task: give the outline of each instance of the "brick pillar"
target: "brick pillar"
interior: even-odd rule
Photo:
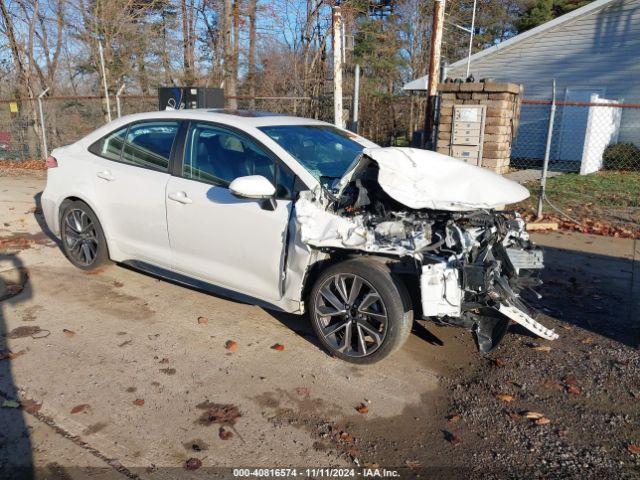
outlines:
[[[454,149],[456,142],[452,142],[452,131],[454,127],[454,107],[459,108],[464,105],[485,105],[485,116],[480,139],[481,149],[481,158],[477,163],[498,173],[506,173],[509,169],[512,140],[516,133],[520,111],[520,99],[522,92],[522,85],[511,83],[475,82],[477,83],[442,83],[438,85],[438,89],[440,97],[437,129],[438,129],[436,148],[439,153],[455,156],[464,159],[458,155],[452,154],[461,150],[460,146]],[[458,142],[463,141],[457,136]]]

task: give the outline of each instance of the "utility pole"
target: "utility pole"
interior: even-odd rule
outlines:
[[[467,63],[466,70],[466,77],[464,78],[469,78],[470,72],[470,64],[472,52],[473,42],[475,30],[475,18],[476,14],[477,0],[474,0],[473,6],[471,26],[470,31],[470,35],[468,53]]]
[[[425,114],[425,131],[422,140],[422,148],[426,148],[427,144],[432,141],[434,125],[435,108],[437,96],[437,88],[439,77],[442,38],[443,32],[445,4],[445,0],[435,0],[434,4],[433,19],[430,46],[430,54],[428,76],[428,95]]]
[[[332,6],[332,26],[333,48],[333,68],[334,90],[334,124],[340,128],[344,128],[343,113],[342,82],[343,56],[342,52],[343,48],[343,36],[342,19],[340,6]]]

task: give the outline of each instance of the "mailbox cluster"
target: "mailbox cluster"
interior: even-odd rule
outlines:
[[[521,85],[509,83],[475,82],[473,83],[443,83],[438,86],[440,94],[436,147],[437,151],[466,161],[472,164],[492,169],[498,173],[506,173],[509,169],[512,139],[516,134],[520,107]]]

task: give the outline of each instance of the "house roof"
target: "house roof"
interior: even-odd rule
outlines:
[[[535,35],[542,33],[567,22],[586,15],[594,11],[604,7],[618,0],[596,0],[584,6],[520,34],[493,46],[473,54],[470,58],[472,62],[479,59],[504,49],[509,48],[524,40]],[[424,76],[409,82],[403,86],[403,90],[427,90],[427,76]],[[466,65],[467,59],[466,57],[449,65],[448,68],[450,69]]]

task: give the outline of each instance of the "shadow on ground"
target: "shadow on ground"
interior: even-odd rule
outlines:
[[[21,336],[29,331],[25,329],[21,330],[8,332],[5,317],[5,310],[19,303],[27,301],[31,296],[31,290],[28,281],[28,272],[17,255],[10,253],[0,253],[0,478],[15,479],[30,479],[34,475],[32,455],[32,447],[28,430],[25,420],[25,413],[20,407],[18,388],[15,384],[12,373],[12,362],[18,360],[26,351],[10,351],[8,345],[7,338]]]
[[[529,302],[544,313],[568,324],[579,326],[596,334],[604,336],[626,345],[636,348],[640,345],[640,325],[637,319],[637,284],[640,280],[633,272],[637,266],[632,259],[562,249],[545,247],[545,268],[542,274],[544,284],[538,291],[544,296],[541,300]]]

